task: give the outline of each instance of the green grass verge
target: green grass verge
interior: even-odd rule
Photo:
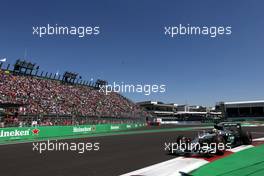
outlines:
[[[259,146],[251,148],[231,155],[226,157],[226,158],[221,159],[208,164],[191,173],[191,175],[196,176],[264,176],[264,145]]]

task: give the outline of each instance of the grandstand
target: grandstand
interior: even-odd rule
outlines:
[[[65,74],[62,78],[62,76],[50,73],[43,74],[44,72],[39,73],[39,66],[35,69],[35,64],[31,64],[25,61],[17,61],[12,71],[9,64],[6,68],[0,67],[0,107],[2,108],[1,117],[1,127],[12,126],[29,126],[33,123],[39,125],[62,125],[85,124],[114,123],[128,123],[142,121],[147,114],[140,107],[118,93],[112,92],[108,95],[106,95],[98,90],[98,83],[92,83],[85,81],[76,79],[77,73],[65,72],[69,78],[70,74],[70,83],[65,82]],[[18,67],[22,65],[23,69]],[[30,64],[30,68],[26,66]]]
[[[223,113],[225,118],[228,120],[264,120],[264,100],[259,100],[257,101],[243,101],[225,102],[221,102],[217,103],[216,108]]]
[[[198,122],[212,121],[220,119],[222,115],[222,113],[218,111],[218,112],[212,109],[206,108],[208,107],[198,106],[194,106],[183,104],[185,105],[180,105],[172,103],[167,104],[162,102],[156,101],[145,101],[143,102],[138,102],[138,106],[139,105],[151,114],[155,120],[161,121],[165,123],[176,123],[186,121],[191,122],[200,121]]]

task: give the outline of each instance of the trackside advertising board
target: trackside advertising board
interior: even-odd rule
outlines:
[[[90,125],[68,126],[48,126],[26,127],[20,127],[4,128],[0,128],[0,142],[9,141],[15,141],[17,140],[22,141],[38,139],[53,138],[64,138],[81,135],[86,135],[100,133],[104,133],[116,131],[124,130],[145,126],[145,125],[146,124],[142,123],[140,124],[110,124]]]

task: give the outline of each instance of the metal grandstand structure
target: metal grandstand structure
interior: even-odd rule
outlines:
[[[75,72],[65,71],[63,76],[57,73],[53,73],[44,71],[40,71],[40,66],[37,66],[37,64],[25,60],[19,59],[18,59],[13,66],[13,68],[11,64],[2,62],[0,64],[0,70],[11,73],[18,74],[26,76],[32,76],[45,79],[57,80],[58,81],[67,82],[78,85],[82,85],[97,88],[99,87],[98,80],[94,81],[91,81],[83,80],[81,76],[78,76],[78,73]],[[100,83],[103,80],[99,80]],[[104,81],[105,84],[108,81]]]

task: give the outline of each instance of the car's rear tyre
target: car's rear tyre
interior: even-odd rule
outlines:
[[[248,145],[252,144],[252,136],[250,132],[242,132],[241,135],[241,141],[243,145]]]

